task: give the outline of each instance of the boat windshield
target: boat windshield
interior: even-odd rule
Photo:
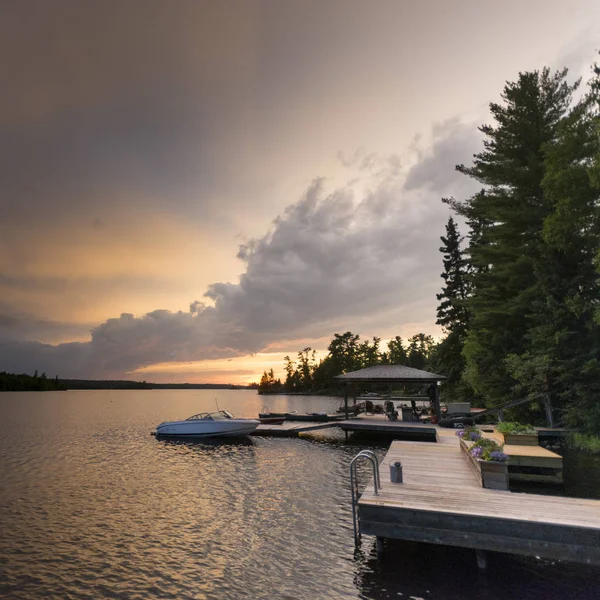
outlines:
[[[201,413],[192,416],[185,420],[224,420],[234,418],[228,411],[215,411],[217,412],[205,413]]]

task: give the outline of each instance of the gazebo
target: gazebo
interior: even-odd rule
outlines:
[[[438,383],[445,380],[445,376],[401,365],[377,365],[359,370],[336,376],[335,379],[346,384],[345,388],[344,401],[346,420],[349,416],[348,407],[348,389],[350,384],[366,383],[375,384],[412,383],[429,384],[433,384],[434,394],[433,401],[438,422],[441,417],[440,396]]]

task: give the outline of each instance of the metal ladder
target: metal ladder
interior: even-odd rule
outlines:
[[[366,459],[371,463],[373,470],[373,482],[375,495],[379,495],[379,491],[381,487],[379,468],[379,460],[377,456],[373,451],[367,450],[361,450],[352,460],[350,464],[350,472],[352,503],[352,513],[354,537],[355,545],[358,545],[360,541],[360,536],[358,524],[357,506],[359,495],[357,477],[357,461],[362,458]]]

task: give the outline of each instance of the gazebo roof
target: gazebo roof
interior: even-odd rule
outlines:
[[[402,382],[433,383],[447,379],[441,375],[401,365],[377,365],[359,370],[336,376],[334,379],[349,383],[362,382],[378,382],[385,383]]]

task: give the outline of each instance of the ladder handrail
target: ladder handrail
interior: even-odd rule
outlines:
[[[358,530],[358,519],[356,509],[358,497],[357,471],[356,473],[358,459],[363,458],[367,459],[371,464],[373,468],[373,482],[375,495],[379,495],[379,491],[381,488],[381,483],[379,469],[379,460],[376,454],[370,450],[362,450],[352,458],[350,465],[350,473],[352,501],[352,510],[355,545],[358,545],[360,538],[360,534]]]
[[[372,461],[374,461],[376,468],[374,468],[374,478],[376,481],[375,494],[378,495],[378,489],[381,489],[381,484],[379,468],[379,459],[375,452],[371,450],[365,449],[358,454],[366,457],[370,457]]]

